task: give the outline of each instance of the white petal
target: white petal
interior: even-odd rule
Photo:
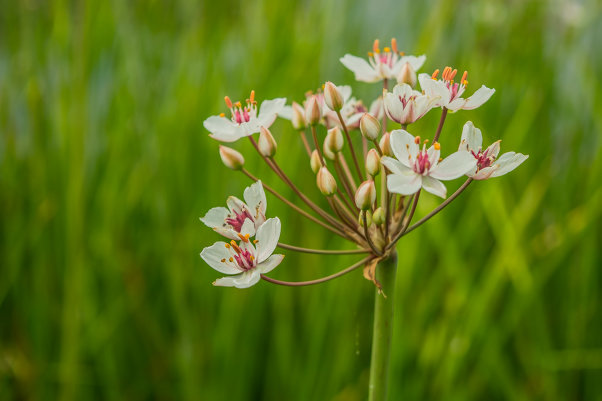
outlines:
[[[246,204],[236,197],[234,196],[229,196],[226,201],[228,208],[233,212],[237,212],[235,213],[239,214],[244,210],[248,210],[248,208]]]
[[[388,117],[394,121],[400,123],[404,112],[403,105],[398,99],[397,95],[390,93],[386,93],[384,97],[384,105],[385,111]]]
[[[428,159],[432,169],[433,169],[438,165],[440,156],[440,149],[437,149],[433,144],[427,151]]]
[[[445,107],[452,113],[464,108],[465,105],[467,101],[467,99],[461,98],[457,98],[452,101],[448,103]]]
[[[341,95],[343,99],[343,103],[347,103],[350,99],[352,93],[352,89],[351,86],[347,85],[343,85],[341,86],[337,86],[337,89]]]
[[[229,214],[229,210],[224,207],[214,207],[207,212],[204,217],[199,219],[207,226],[211,228],[222,227],[225,223],[225,221]]]
[[[240,288],[242,289],[247,288],[257,283],[260,279],[260,273],[256,269],[252,269],[241,274],[234,276],[221,278],[216,280],[212,285],[219,286],[223,286]]]
[[[278,254],[274,254],[276,255],[272,255],[267,259],[263,262],[257,265],[256,269],[262,274],[268,273],[271,271],[281,263],[285,256],[286,255]]]
[[[276,98],[269,100],[264,100],[261,105],[258,115],[258,119],[262,120],[261,119],[267,116],[271,116],[271,115],[280,113],[285,106],[286,102],[286,98]]]
[[[204,127],[211,132],[211,137],[219,141],[226,142],[233,142],[239,139],[244,136],[244,132],[239,125],[234,123],[230,120],[224,117],[215,116],[211,116],[203,122]]]
[[[473,95],[466,99],[466,102],[462,108],[465,110],[469,110],[477,108],[483,104],[492,96],[496,89],[490,89],[483,85],[483,86],[476,91]]]
[[[497,177],[505,174],[513,170],[521,164],[528,159],[529,155],[524,155],[520,153],[509,152],[504,154],[494,163],[500,166],[492,175],[492,177]]]
[[[422,187],[428,192],[445,199],[447,190],[445,186],[442,182],[438,180],[428,176],[424,176],[422,182]]]
[[[243,223],[240,230],[240,234],[244,236],[248,234],[250,237],[254,236],[256,231],[255,229],[256,225],[255,224],[251,219],[247,218],[246,218]],[[236,238],[239,239],[240,237]]]
[[[413,71],[418,71],[423,65],[426,59],[426,55],[415,56],[409,55],[401,58],[399,62],[403,65],[407,62],[411,65],[410,66],[415,70]]]
[[[474,150],[476,154],[482,147],[482,135],[480,129],[476,128],[472,122],[469,121],[464,124],[461,138],[461,142],[458,150],[465,150],[467,151]]]
[[[442,81],[437,80],[433,80],[430,75],[426,74],[419,74],[419,79],[420,85],[422,89],[429,97],[438,99],[434,102],[433,107],[441,106],[445,106],[449,103],[450,97],[450,91]]]
[[[257,241],[257,263],[260,263],[267,259],[273,252],[277,245],[279,239],[281,228],[281,222],[277,217],[269,219],[257,229],[256,239]]]
[[[409,160],[414,160],[419,150],[419,145],[415,143],[415,137],[405,130],[393,130],[390,135],[390,142],[394,154],[399,161],[407,167],[413,167]]]
[[[452,154],[439,163],[436,167],[429,172],[429,175],[434,178],[441,180],[451,180],[460,177],[473,169],[476,165],[477,161],[471,154],[465,151],[459,151]]]
[[[497,157],[499,153],[500,149],[500,144],[501,140],[498,140],[489,146],[484,153],[488,154],[486,155],[488,156],[492,156]]]
[[[278,114],[279,117],[289,120],[292,120],[293,115],[293,111],[292,106],[285,105]]]
[[[200,255],[202,259],[214,269],[225,274],[235,274],[240,273],[241,270],[235,262],[230,262],[231,254],[225,246],[227,243],[219,241],[209,247],[204,248]]]
[[[260,180],[245,189],[243,196],[251,214],[257,221],[259,217],[265,216],[267,206],[267,202],[263,186]]]
[[[417,174],[412,171],[408,174],[391,174],[387,176],[387,187],[390,192],[405,195],[410,195],[416,193],[420,188],[422,184],[422,175]]]
[[[399,100],[400,96],[402,98],[406,98],[414,95],[421,94],[419,93],[413,93],[416,92],[411,87],[411,86],[405,83],[401,83],[403,84],[397,84],[393,89],[393,93]]]
[[[380,76],[370,65],[366,60],[349,54],[346,55],[340,59],[341,63],[355,74],[356,80],[366,82],[376,82],[382,79]]]
[[[408,174],[414,170],[411,170],[411,169],[407,167],[397,160],[393,158],[387,156],[383,156],[381,159],[381,163],[391,171],[392,173],[397,174]]]
[[[477,171],[475,174],[474,172],[467,174],[467,175],[475,180],[484,180],[490,178],[493,173],[499,168],[499,165],[494,165],[482,169]]]

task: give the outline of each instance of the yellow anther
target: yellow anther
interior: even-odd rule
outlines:
[[[225,117],[225,113],[220,113],[219,116],[221,117]]]
[[[404,55],[405,57],[405,52],[401,51],[403,52],[399,52],[399,55],[403,57]]]
[[[374,53],[373,55],[373,52],[368,52],[368,56],[371,57],[373,57]]]
[[[232,106],[233,106],[231,101],[229,97],[227,96],[225,96],[224,100],[226,105],[228,108],[232,108]]]
[[[389,53],[391,50],[389,47],[384,47],[384,52]]]
[[[253,260],[256,258],[252,255],[250,255],[250,259]]]
[[[435,142],[433,146],[434,146],[435,150],[440,150],[440,148],[441,148],[439,143],[437,142]]]
[[[397,43],[396,39],[394,38],[392,38],[391,41],[391,47],[394,53],[396,53],[398,52]]]
[[[239,238],[244,242],[249,242],[249,234],[242,235],[241,233],[238,233]]]
[[[229,262],[233,262],[233,258],[231,256],[229,259]]]
[[[467,80],[463,80],[462,83],[464,86],[468,85],[468,81]]]
[[[255,244],[257,244],[259,242],[256,238],[253,242]]]
[[[438,160],[438,162],[440,162],[444,159],[440,157]]]
[[[239,108],[243,106],[242,105],[240,101],[239,101],[235,103],[235,106]]]
[[[226,259],[225,258],[220,260],[222,261],[220,262],[225,263]]]
[[[230,248],[230,244],[226,243],[225,246],[225,247],[229,249]]]

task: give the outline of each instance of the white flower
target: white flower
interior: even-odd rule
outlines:
[[[465,98],[461,97],[468,83],[466,79],[467,74],[466,70],[458,83],[453,81],[458,70],[453,70],[449,67],[445,67],[442,76],[443,80],[438,80],[437,77],[439,70],[437,70],[430,76],[427,74],[419,74],[419,80],[422,90],[428,95],[432,97],[440,97],[436,103],[435,107],[439,106],[444,107],[453,112],[461,109],[468,110],[474,109],[485,103],[493,94],[496,90],[488,88],[484,85],[475,92],[472,96]]]
[[[223,113],[218,116],[212,116],[205,120],[203,124],[206,129],[211,132],[211,137],[219,141],[226,142],[233,142],[243,137],[249,136],[255,133],[259,132],[261,125],[268,129],[273,123],[285,104],[286,98],[279,98],[263,101],[257,114],[257,103],[254,99],[254,91],[252,91],[249,99],[246,100],[246,106],[242,106],[241,101],[234,104],[226,95],[225,100],[226,104],[232,114],[230,119],[226,118]]]
[[[244,239],[237,244],[233,239],[230,243],[218,242],[200,252],[202,259],[214,269],[222,273],[234,276],[217,279],[213,284],[217,286],[233,286],[239,288],[247,288],[257,283],[261,279],[260,275],[269,272],[281,263],[285,255],[280,254],[272,255],[277,245],[281,228],[281,224],[279,218],[270,218],[258,228],[255,242],[256,246],[248,239]]]
[[[385,47],[382,53],[379,48],[379,41],[375,40],[373,47],[373,52],[368,53],[369,56],[368,61],[362,58],[348,54],[340,59],[341,63],[355,74],[356,80],[370,83],[380,81],[384,79],[396,79],[405,63],[409,63],[415,72],[423,65],[426,59],[425,55],[417,56],[406,56],[402,53],[398,53],[396,39],[391,39],[391,48]]]
[[[388,117],[394,121],[401,124],[408,124],[413,123],[424,115],[436,104],[440,97],[432,97],[412,89],[410,85],[404,83],[396,85],[393,89],[393,93],[387,91],[384,95],[384,107]]]
[[[482,180],[503,175],[515,169],[526,160],[529,156],[520,153],[510,152],[504,154],[497,158],[500,150],[500,145],[501,139],[495,142],[483,151],[482,148],[482,135],[480,129],[476,128],[469,120],[464,126],[463,129],[459,151],[465,151],[472,155],[476,161],[476,167],[468,172],[467,176],[471,177],[476,180]]]
[[[256,230],[266,221],[265,213],[267,205],[266,198],[261,181],[257,182],[246,188],[243,195],[245,202],[233,196],[228,197],[227,202],[228,208],[224,207],[216,207],[209,210],[204,217],[200,219],[203,223],[225,237],[238,240],[239,239],[243,240],[255,235]]]
[[[460,177],[475,168],[476,159],[464,151],[455,152],[440,162],[440,144],[434,143],[427,151],[425,143],[420,150],[420,137],[415,137],[403,130],[396,130],[391,133],[391,146],[396,159],[385,156],[380,160],[392,173],[387,176],[387,187],[390,192],[406,195],[414,194],[422,187],[427,191],[442,198],[446,198],[446,187],[438,180],[450,180]]]

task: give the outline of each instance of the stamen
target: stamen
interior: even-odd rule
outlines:
[[[440,144],[437,142],[435,142],[433,146],[434,146],[435,150],[440,150]]]
[[[391,47],[394,53],[396,53],[398,52],[397,43],[396,39],[394,38],[392,38],[391,41]]]
[[[222,261],[220,262],[225,263],[226,259],[225,258],[220,260]]]
[[[225,246],[225,247],[229,249],[230,248],[230,244],[226,243]]]
[[[242,106],[241,102],[239,101],[235,103],[235,106],[239,108],[243,107]]]
[[[373,57],[374,53],[372,52],[368,52],[368,56],[371,57]]]
[[[232,102],[228,96],[225,96],[224,100],[226,105],[229,109],[232,108],[233,105]]]
[[[432,79],[435,80],[437,80],[437,75],[438,75],[440,71],[441,70],[437,69],[433,72],[432,77]]]
[[[455,69],[451,72],[450,76],[450,80],[453,80],[457,73],[457,69]]]
[[[221,117],[225,117],[225,113],[220,113],[219,116]]]
[[[398,53],[400,54],[399,55],[403,57],[404,55],[405,57],[405,52],[403,51]]]
[[[250,103],[253,103],[251,104],[255,103],[255,92],[253,89],[250,94]]]
[[[233,258],[231,256],[229,259],[229,262],[233,262]]]
[[[416,145],[420,144],[421,138],[420,140],[420,136],[416,136],[414,140],[415,144],[418,144]]]
[[[239,238],[244,242],[249,242],[249,239],[250,235],[248,234],[242,235],[244,234],[238,233]]]
[[[253,242],[255,244],[257,244],[259,242],[256,238]]]
[[[389,47],[384,47],[384,52],[389,53],[391,50]]]
[[[379,44],[379,40],[377,39],[376,38],[373,44],[373,52],[376,53],[380,53]]]
[[[467,76],[467,71],[463,71],[465,72],[463,74],[460,82],[465,85],[469,82],[466,80]]]

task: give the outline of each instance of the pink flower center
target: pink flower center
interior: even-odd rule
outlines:
[[[247,218],[253,221],[253,219],[251,215],[248,211],[247,209],[243,209],[240,213],[236,211],[233,211],[234,217],[230,217],[226,218],[226,223],[230,225],[236,232],[240,232],[243,224],[244,224],[244,222]]]
[[[477,159],[477,166],[478,170],[479,170],[483,169],[492,165],[496,158],[494,155],[488,155],[489,151],[489,149],[487,149],[483,152],[480,148],[479,150],[476,154],[474,150],[471,150],[472,155]]]
[[[413,171],[417,173],[422,175],[426,173],[427,173],[431,166],[427,151],[423,148],[423,150],[419,152],[414,163],[413,167]]]
[[[230,263],[235,262],[240,269],[244,271],[250,270],[256,266],[256,259],[252,251],[248,249],[243,249],[233,240],[228,244],[227,242],[225,245],[232,255],[229,259]],[[249,241],[248,236],[240,236],[244,243],[248,243]],[[222,263],[226,263],[226,259],[222,259]]]
[[[254,91],[252,91],[249,99],[246,100],[246,106],[242,106],[241,102],[232,103],[228,96],[225,97],[225,102],[227,106],[230,110],[232,115],[231,120],[238,124],[246,123],[248,122],[257,115],[257,103],[254,99]]]

